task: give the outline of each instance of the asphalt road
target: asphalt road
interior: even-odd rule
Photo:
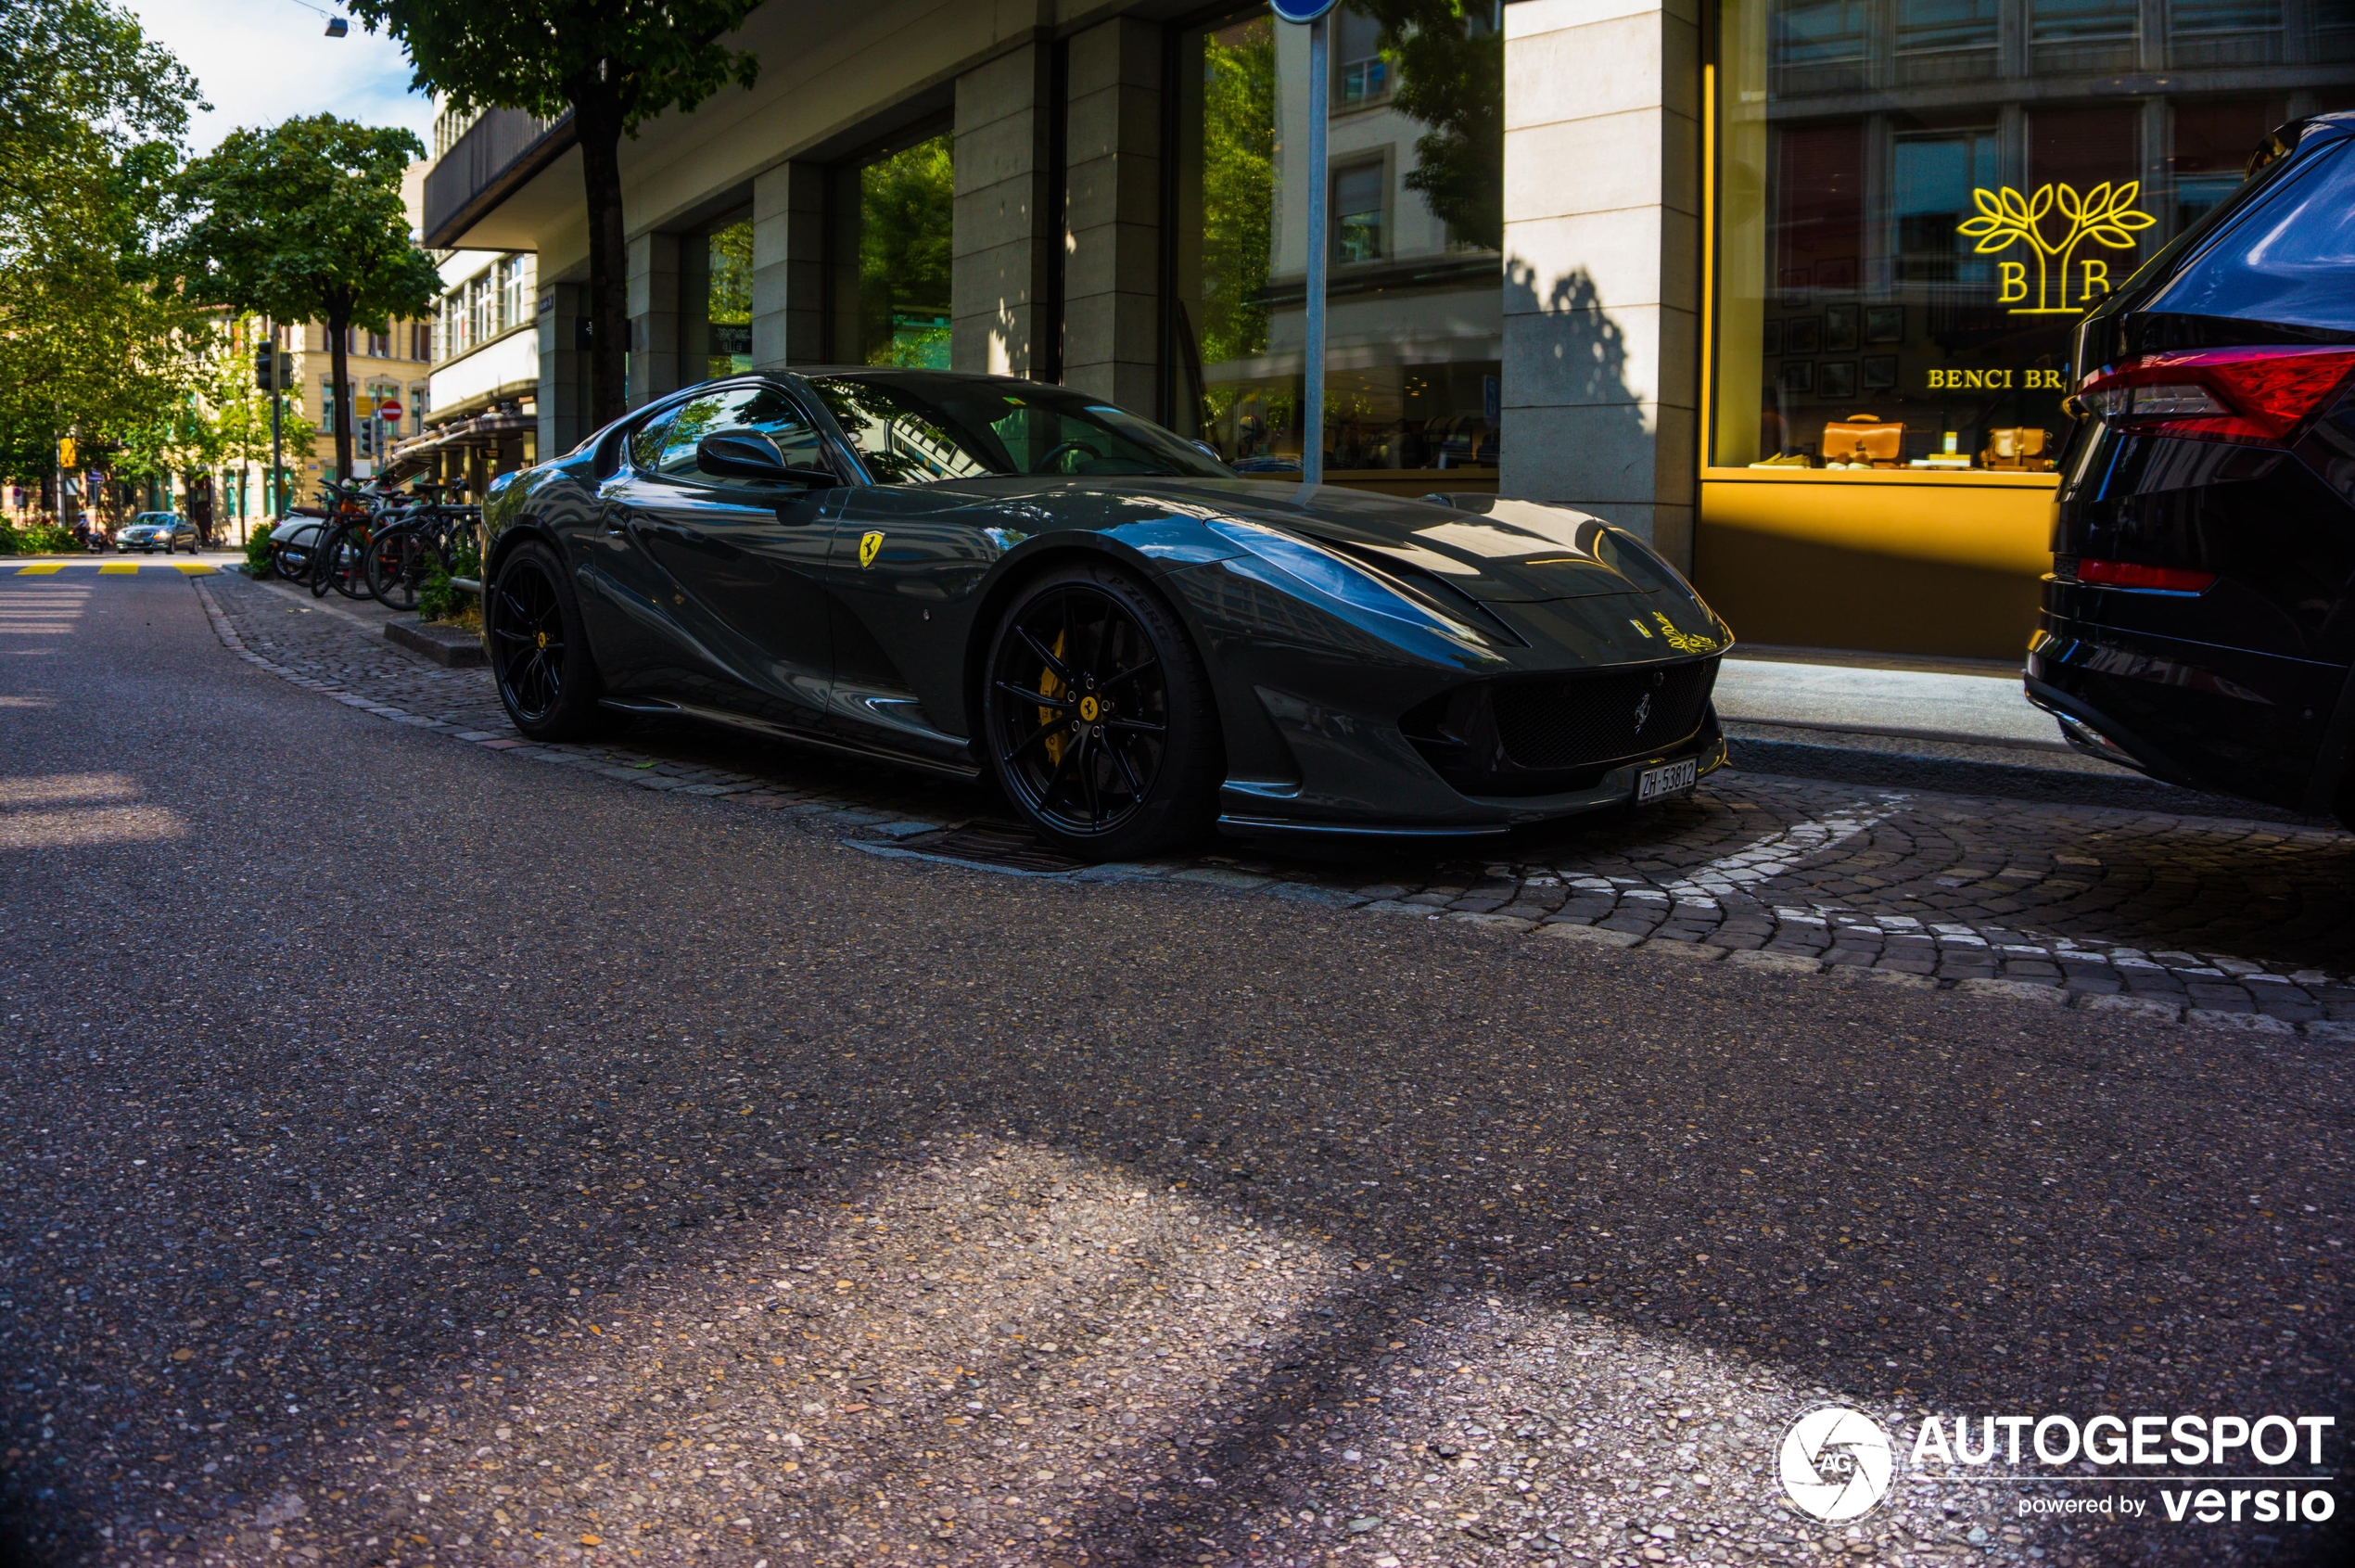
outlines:
[[[177,574],[0,580],[0,1536],[30,1562],[2340,1562],[2345,1508],[2330,1524],[2018,1515],[2020,1497],[2151,1498],[2161,1488],[2024,1463],[1924,1479],[1906,1464],[1917,1418],[2054,1413],[2334,1416],[2316,1486],[2344,1498],[2349,1070],[2340,1046],[1546,942],[1167,885],[1038,882],[858,854],[807,820],[630,787],[414,733],[295,688],[229,657]],[[1776,1450],[1793,1417],[1826,1399],[1855,1405],[1898,1434],[1898,1482],[1874,1512],[1828,1526],[1796,1511],[1776,1483]]]

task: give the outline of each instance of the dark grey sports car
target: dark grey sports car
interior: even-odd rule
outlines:
[[[539,739],[584,736],[621,713],[675,713],[969,777],[987,771],[1044,836],[1098,860],[1144,855],[1212,823],[1237,834],[1492,835],[1526,822],[1681,794],[1725,760],[1710,692],[1730,633],[1681,578],[1632,535],[1573,510],[1473,497],[1404,500],[1243,478],[1162,427],[1066,389],[1005,377],[865,368],[719,380],[660,401],[549,462],[500,481],[486,504],[486,637],[503,699],[519,729]]]

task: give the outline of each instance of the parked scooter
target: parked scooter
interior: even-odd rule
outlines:
[[[272,571],[286,581],[296,582],[308,580],[325,524],[324,515],[311,508],[296,508],[293,515],[271,531],[270,559]]]

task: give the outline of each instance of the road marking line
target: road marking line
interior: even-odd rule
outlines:
[[[101,575],[134,575],[141,569],[138,563],[107,563],[99,567],[98,570]]]
[[[65,563],[50,563],[25,566],[19,567],[15,575],[21,576],[44,576],[55,574],[62,570]]]
[[[176,563],[176,569],[185,575],[190,576],[216,574],[217,568],[207,564],[193,562]]]

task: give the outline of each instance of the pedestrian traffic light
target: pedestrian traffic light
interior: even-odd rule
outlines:
[[[255,350],[255,373],[257,389],[265,391],[275,389],[275,345],[272,343],[261,343]]]

